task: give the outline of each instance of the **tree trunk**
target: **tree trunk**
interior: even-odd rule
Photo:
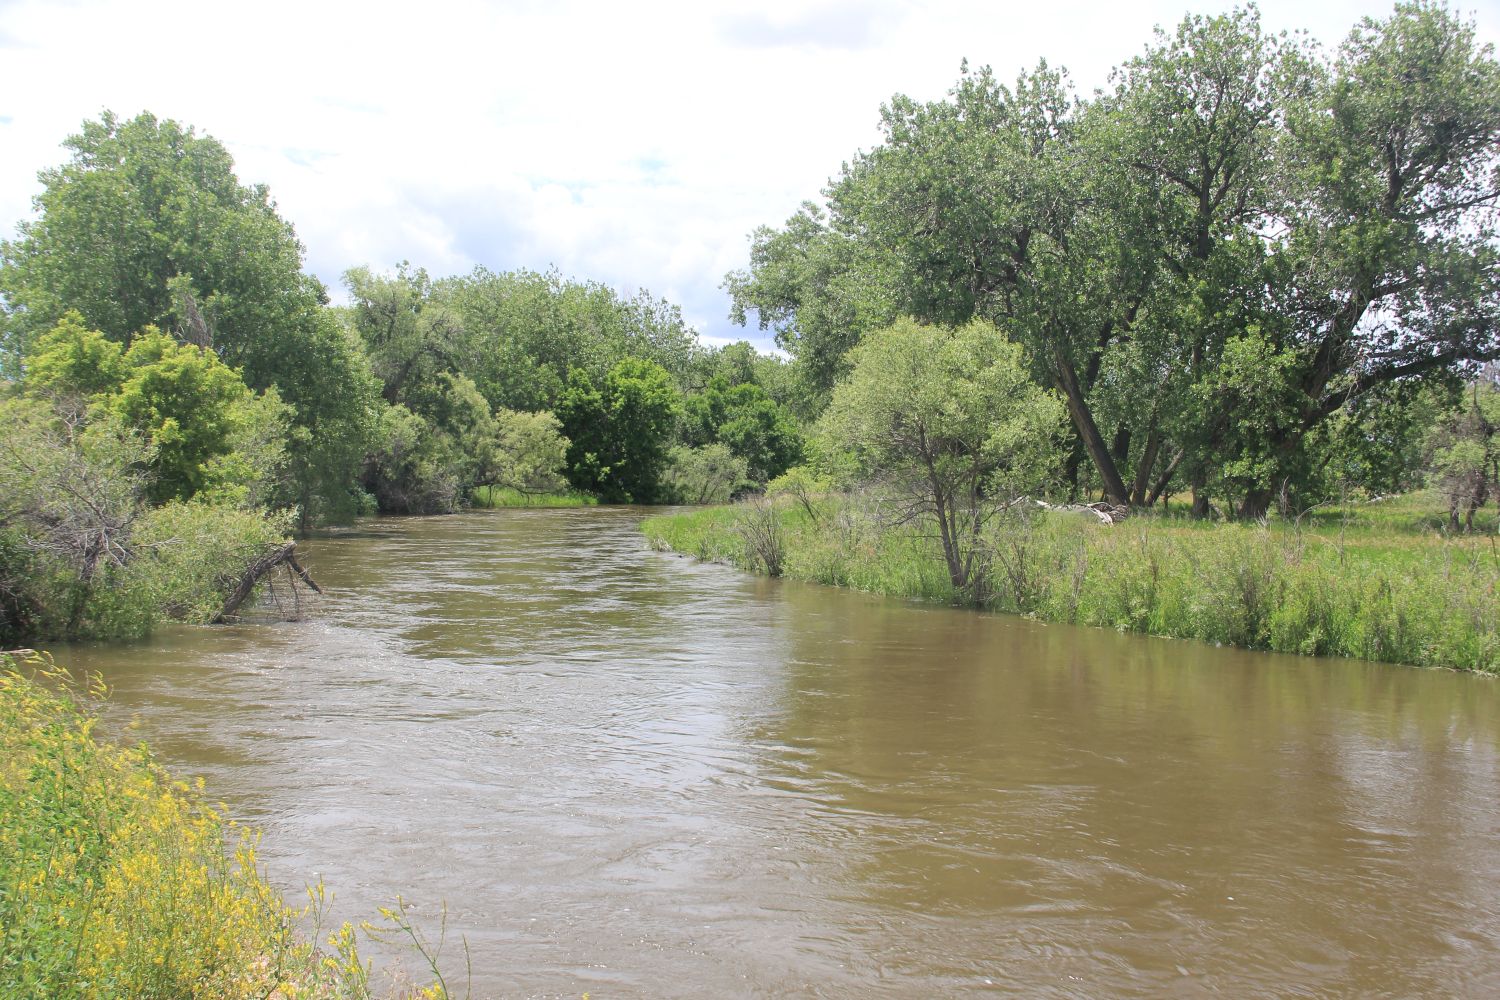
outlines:
[[[1068,503],[1077,503],[1079,492],[1079,472],[1085,453],[1081,439],[1075,432],[1064,467],[1064,480],[1068,487]]]
[[[1146,500],[1146,506],[1152,506],[1160,497],[1165,508],[1168,495],[1168,489],[1175,474],[1186,454],[1186,448],[1179,448],[1153,486]]]
[[[1117,430],[1111,446],[1111,453],[1117,467],[1122,468],[1128,464],[1132,434],[1131,430],[1128,425],[1122,424]]]
[[[1072,364],[1058,345],[1053,347],[1054,373],[1058,384],[1064,395],[1070,417],[1078,434],[1101,477],[1105,497],[1113,504],[1124,506],[1129,505],[1129,494],[1102,434],[1094,420]]]
[[[1193,474],[1190,486],[1193,496],[1190,514],[1193,519],[1206,519],[1210,513],[1209,498],[1206,491],[1206,476],[1203,472],[1199,471]]]
[[[1264,486],[1252,486],[1248,490],[1238,512],[1238,517],[1243,520],[1258,520],[1265,517],[1275,496],[1274,491]]]
[[[1136,473],[1131,492],[1131,504],[1135,506],[1150,506],[1151,501],[1147,499],[1147,492],[1150,481],[1150,477],[1155,465],[1160,446],[1160,438],[1153,421],[1150,427]]]

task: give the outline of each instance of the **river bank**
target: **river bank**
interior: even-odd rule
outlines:
[[[641,526],[652,547],[788,578],[949,605],[965,604],[1033,618],[1281,652],[1352,657],[1393,663],[1495,673],[1500,667],[1500,562],[1493,534],[1451,535],[1436,530],[1420,496],[1310,515],[1296,521],[1259,524],[1211,523],[1148,515],[1109,527],[1077,513],[1033,511],[995,521],[982,539],[979,582],[972,592],[959,594],[948,579],[938,541],[912,524],[887,525],[870,501],[828,494],[799,503],[786,496],[772,502],[696,509],[649,518]]]

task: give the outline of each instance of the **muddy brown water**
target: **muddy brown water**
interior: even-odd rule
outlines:
[[[304,622],[166,631],[141,644],[58,650],[59,660],[100,671],[115,690],[106,721],[114,729],[128,720],[178,774],[201,774],[234,815],[264,828],[261,859],[290,897],[321,875],[341,917],[369,916],[401,893],[430,932],[445,901],[449,940],[441,962],[462,996],[461,934],[468,941],[475,997],[823,997],[1500,996],[1500,687],[1491,679],[1354,662],[1276,656],[910,604],[827,588],[770,581],[648,550],[637,530],[639,511],[489,511],[445,518],[377,520],[307,545],[306,562],[331,596]]]

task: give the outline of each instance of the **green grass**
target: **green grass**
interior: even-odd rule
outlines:
[[[884,528],[844,497],[824,497],[809,510],[785,502],[776,506],[785,577],[940,603],[967,603],[1038,618],[1264,649],[1490,672],[1500,671],[1500,548],[1494,534],[1449,535],[1433,498],[1416,495],[1311,512],[1300,518],[1249,524],[1197,522],[1171,514],[1138,516],[1120,525],[1104,526],[1081,514],[1048,512],[998,523],[985,539],[987,563],[980,599],[958,594],[948,581],[937,540],[910,526]],[[742,527],[751,508],[718,507],[647,519],[642,526],[652,546],[753,569],[761,565],[747,547]]]
[[[570,508],[596,505],[598,500],[591,495],[574,491],[565,493],[529,494],[507,487],[482,486],[475,490],[471,502],[473,507],[488,509],[526,507],[549,508]]]

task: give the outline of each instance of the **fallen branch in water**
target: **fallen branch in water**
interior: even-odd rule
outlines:
[[[278,567],[284,565],[315,593],[322,594],[322,590],[296,558],[296,542],[287,542],[257,560],[249,566],[227,599],[222,609],[212,620],[212,624],[223,624],[229,621],[238,609],[250,596],[261,579]]]

